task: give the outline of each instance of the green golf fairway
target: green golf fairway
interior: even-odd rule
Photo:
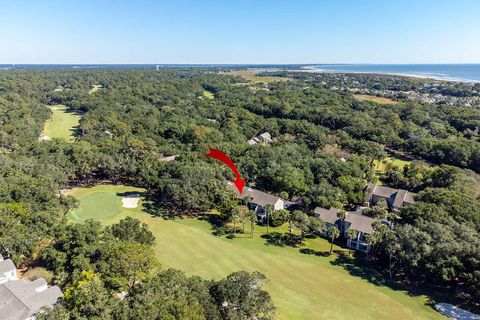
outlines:
[[[277,319],[310,320],[324,319],[381,320],[428,319],[447,319],[426,304],[427,298],[423,296],[411,296],[406,292],[370,282],[365,277],[352,275],[348,270],[348,266],[336,265],[338,254],[324,255],[301,254],[298,250],[306,248],[322,253],[328,253],[331,244],[324,238],[306,239],[304,247],[297,248],[268,245],[262,236],[267,230],[261,226],[255,226],[255,239],[250,238],[250,228],[246,226],[246,234],[237,234],[234,240],[212,235],[212,226],[207,221],[191,218],[168,220],[146,214],[140,204],[137,208],[129,209],[121,207],[121,193],[134,191],[141,192],[142,189],[123,186],[100,185],[90,188],[79,188],[65,192],[80,200],[80,208],[73,210],[69,216],[72,221],[80,222],[89,217],[97,219],[107,226],[129,216],[138,219],[147,224],[156,238],[155,254],[164,268],[177,268],[191,275],[199,275],[206,279],[219,279],[233,272],[241,270],[263,272],[270,281],[265,288],[270,294],[278,310]],[[365,275],[374,278],[384,278],[371,270],[365,269]],[[287,232],[286,226],[270,228],[270,232]],[[334,246],[334,251],[349,252],[345,249]]]

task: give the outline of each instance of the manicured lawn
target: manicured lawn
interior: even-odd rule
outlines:
[[[91,89],[90,89],[88,93],[91,94],[95,93],[96,92],[103,87],[101,86],[103,85],[93,85]]]
[[[374,164],[375,176],[377,179],[376,184],[379,185],[383,185],[382,179],[384,179],[388,164],[392,164],[396,166],[401,170],[407,165],[408,165],[412,162],[410,161],[401,159],[393,157],[386,157],[386,158],[380,161],[378,160],[374,160]]]
[[[362,94],[354,94],[354,97],[359,100],[364,101],[369,101],[374,102],[379,104],[390,105],[398,104],[399,102],[388,98],[375,96]]]
[[[402,291],[397,291],[385,286],[373,284],[364,278],[376,276],[373,272],[367,273],[364,277],[351,275],[348,270],[350,263],[343,264],[341,259],[335,254],[331,256],[325,255],[329,248],[329,243],[323,239],[307,239],[306,244],[308,248],[320,254],[300,254],[300,248],[282,247],[266,244],[266,240],[260,236],[266,232],[264,227],[257,226],[254,240],[250,238],[248,225],[245,234],[239,234],[233,239],[212,235],[212,225],[207,221],[189,218],[170,220],[150,216],[139,208],[117,210],[114,216],[99,215],[101,221],[105,224],[113,223],[128,215],[147,223],[156,237],[155,253],[164,268],[172,267],[180,269],[191,275],[198,275],[208,279],[218,279],[238,270],[259,271],[265,274],[270,280],[266,288],[270,293],[278,309],[278,319],[409,319],[446,319],[425,304],[426,297],[413,297]],[[141,191],[141,189],[122,186],[101,185],[92,188],[76,189],[66,192],[76,197],[82,202],[93,202],[80,208],[91,208],[84,213],[92,218],[96,205],[102,206],[102,196],[106,197],[105,202],[112,203],[111,195],[118,197],[117,204],[122,200],[118,194],[128,191]],[[286,226],[278,228],[270,228],[270,232],[286,232]],[[344,255],[347,251],[334,245],[334,249]],[[96,195],[90,198],[89,194]],[[82,209],[79,214],[83,216]]]
[[[410,165],[411,161],[399,159],[400,158],[390,157],[386,157],[386,158],[380,161],[378,160],[374,160],[375,170],[379,172],[380,173],[385,173],[386,171],[387,164],[392,164],[398,167],[401,171],[406,165]]]
[[[44,130],[42,134],[42,138],[45,139],[61,138],[70,141],[74,141],[74,133],[75,127],[79,125],[80,116],[79,114],[68,112],[66,106],[62,105],[53,105],[49,107],[53,113],[51,118],[47,120],[44,126]]]

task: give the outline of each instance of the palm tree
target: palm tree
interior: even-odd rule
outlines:
[[[269,232],[269,217],[270,213],[274,211],[274,209],[272,205],[268,204],[267,206],[266,204],[264,211],[265,209],[266,218],[265,216],[266,222],[266,229],[267,235]]]
[[[288,215],[287,222],[288,222],[288,226],[289,234],[291,235],[293,233],[293,229],[294,223],[296,219],[296,211],[290,211]]]
[[[233,228],[233,233],[236,234],[236,225],[239,220],[239,218],[237,214],[235,212],[232,216]]]
[[[231,219],[234,225],[234,235],[236,232],[236,226],[237,222],[239,223],[243,223],[243,233],[244,231],[244,221],[245,221],[249,210],[248,209],[246,206],[241,205],[236,207],[232,210],[232,214]]]
[[[330,252],[331,253],[333,249],[333,244],[334,240],[340,236],[340,232],[338,228],[335,226],[331,226],[328,230],[327,234],[330,239],[331,239],[331,243]]]
[[[251,237],[253,240],[254,236],[254,227],[255,223],[257,220],[257,215],[253,210],[249,210],[248,215],[248,220],[250,221],[251,225]]]
[[[344,220],[346,219],[347,213],[345,210],[341,209],[337,212],[337,217],[341,220],[339,232],[340,230],[342,234],[344,231]]]
[[[356,239],[358,236],[358,232],[355,230],[350,228],[346,231],[346,235],[349,240]],[[351,242],[350,243],[349,247],[348,245],[349,254],[350,256],[351,252]]]
[[[373,250],[376,245],[379,241],[380,237],[379,238],[379,233],[376,231],[374,231],[374,232],[366,236],[366,241],[370,246],[367,250],[366,255],[366,259],[368,262],[370,255],[370,253],[374,251]]]

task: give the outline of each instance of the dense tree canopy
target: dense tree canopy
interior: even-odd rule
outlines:
[[[153,236],[144,225],[130,218],[105,229],[93,222],[75,225],[66,225],[63,214],[76,205],[75,200],[62,195],[61,189],[77,184],[90,184],[102,179],[144,187],[152,204],[149,213],[177,215],[195,214],[214,209],[227,214],[240,203],[225,190],[225,181],[234,178],[228,169],[200,155],[215,147],[229,154],[235,161],[248,184],[299,203],[303,212],[290,215],[280,212],[272,216],[272,224],[290,223],[290,227],[312,234],[322,228],[321,224],[308,215],[315,206],[351,209],[364,203],[364,186],[375,178],[373,161],[383,159],[388,153],[405,155],[415,160],[402,169],[390,164],[381,180],[385,184],[418,192],[417,204],[402,209],[397,218],[378,208],[365,212],[372,217],[396,219],[395,228],[389,232],[380,229],[368,240],[375,244],[374,261],[383,262],[415,279],[432,281],[436,284],[456,284],[480,295],[479,253],[480,209],[480,180],[475,172],[480,173],[480,109],[474,105],[414,102],[397,95],[398,104],[385,105],[354,99],[347,87],[354,82],[364,89],[437,93],[452,97],[478,97],[479,85],[435,84],[419,80],[369,75],[332,76],[306,73],[278,73],[291,80],[264,84],[246,84],[242,79],[220,73],[218,68],[167,68],[157,71],[142,69],[40,69],[0,71],[0,253],[21,265],[33,259],[55,272],[55,282],[70,290],[72,299],[52,312],[51,319],[109,318],[130,319],[145,317],[168,319],[270,319],[275,313],[267,294],[259,288],[266,280],[259,274],[237,273],[217,282],[188,277],[174,270],[161,271],[152,254]],[[44,123],[52,114],[46,105],[62,104],[81,114],[80,124],[74,131],[75,142],[69,143],[61,139],[39,141]],[[274,143],[249,145],[246,141],[263,132],[270,132]],[[129,292],[121,303],[111,297],[121,291]],[[88,90],[96,83],[103,88],[91,95]],[[168,283],[177,283],[176,292],[167,291]],[[179,155],[174,161],[164,161],[166,156]],[[244,213],[241,223],[252,219]],[[332,230],[332,242],[339,236]],[[204,97],[206,89],[214,98]]]

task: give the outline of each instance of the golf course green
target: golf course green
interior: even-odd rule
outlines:
[[[254,239],[250,238],[248,227],[245,234],[239,234],[233,239],[212,235],[212,225],[204,220],[189,218],[170,220],[152,216],[143,211],[141,200],[137,208],[122,208],[122,195],[126,192],[141,192],[142,189],[118,185],[99,185],[94,187],[74,189],[65,192],[79,200],[80,206],[68,213],[69,220],[80,222],[92,217],[106,225],[114,223],[127,216],[136,218],[147,224],[156,237],[155,253],[163,268],[177,268],[191,275],[199,275],[206,279],[218,279],[238,270],[259,271],[268,276],[269,282],[266,287],[278,309],[278,319],[353,319],[357,320],[432,319],[446,319],[426,304],[427,300],[426,296],[413,296],[403,291],[371,282],[373,277],[383,278],[373,271],[366,271],[363,276],[352,275],[349,271],[349,263],[341,263],[340,256],[348,256],[347,250],[334,246],[335,254],[327,255],[330,245],[324,238],[308,239],[303,248],[281,247],[267,244],[265,239],[261,237],[266,231],[264,227],[256,226]],[[299,250],[308,248],[321,254],[303,254]],[[270,228],[270,232],[284,232],[286,227]]]

